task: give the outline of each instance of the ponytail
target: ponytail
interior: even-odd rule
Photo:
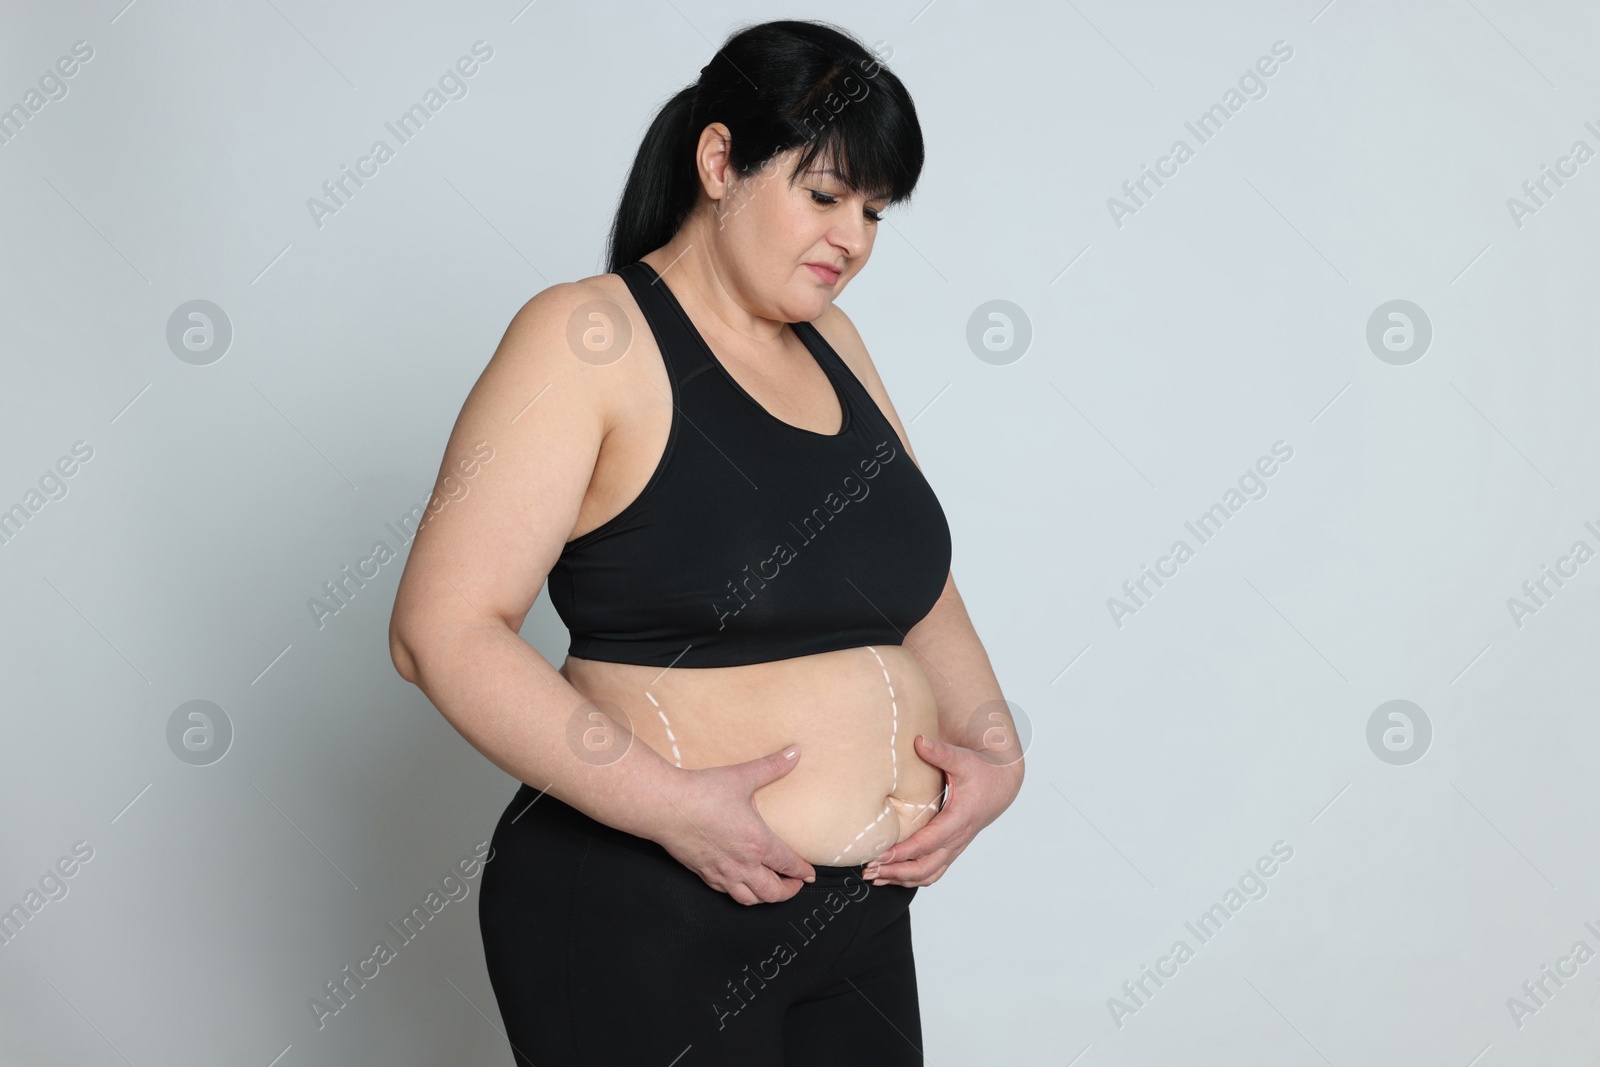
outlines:
[[[639,148],[627,180],[609,237],[607,271],[611,273],[669,242],[695,204],[699,181],[693,148],[700,131],[689,129],[697,85],[688,85],[669,99],[656,115]]]

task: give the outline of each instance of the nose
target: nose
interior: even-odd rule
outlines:
[[[857,214],[853,223],[842,223],[835,228],[831,236],[832,242],[841,249],[847,259],[854,259],[864,252],[869,238],[867,231],[867,221],[863,215]]]

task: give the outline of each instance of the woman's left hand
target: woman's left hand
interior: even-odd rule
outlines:
[[[944,771],[948,785],[947,801],[932,820],[903,841],[898,842],[867,864],[863,875],[875,885],[893,884],[911,887],[927,886],[938,880],[978,833],[996,819],[1016,799],[1024,773],[1020,752],[1012,762],[1001,762],[991,754],[918,735],[914,742],[919,757]]]

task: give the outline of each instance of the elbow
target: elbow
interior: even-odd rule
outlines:
[[[1014,801],[1020,793],[1025,776],[1025,760],[1021,754],[1010,767],[1012,773],[1010,801]]]
[[[419,676],[415,654],[407,643],[397,635],[391,634],[389,643],[392,662],[400,677],[413,685],[417,684]]]
[[[389,646],[392,663],[401,678],[414,685],[420,685],[420,661],[423,644],[413,627],[407,626],[398,612],[392,615],[389,632]]]
[[[473,640],[484,631],[481,626],[473,626],[463,619],[432,610],[413,616],[395,616],[391,621],[389,639],[391,661],[401,678],[427,692],[435,664],[450,664],[471,653],[461,647],[462,638]]]

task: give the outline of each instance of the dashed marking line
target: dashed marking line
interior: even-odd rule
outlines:
[[[678,747],[675,736],[672,731],[670,724],[664,711],[651,693],[647,690],[644,694],[657,709],[657,713],[663,723],[668,739],[671,744],[674,762],[677,767],[682,768],[681,754]]]
[[[898,786],[898,755],[896,743],[898,731],[898,713],[897,700],[892,679],[883,660],[872,646],[864,646],[876,659],[884,677],[889,697],[891,713],[890,745],[891,767],[891,795]],[[853,849],[860,839],[893,810],[893,802],[886,800],[885,809],[871,822],[839,853],[834,858],[833,863],[837,864]],[[918,811],[932,807],[937,801],[908,806]]]
[[[889,738],[891,773],[891,795],[898,786],[898,753],[896,744],[898,736],[898,703],[892,678],[882,658],[872,646],[864,646],[876,659],[884,678],[889,699],[891,718]],[[680,749],[664,709],[647,689],[644,695],[656,709],[670,742],[674,765],[683,767]],[[886,800],[884,810],[855,836],[843,850],[834,857],[835,864],[844,859],[862,838],[883,820],[894,808],[893,801]],[[944,796],[923,804],[912,804],[901,802],[907,808],[919,812],[939,805]]]

